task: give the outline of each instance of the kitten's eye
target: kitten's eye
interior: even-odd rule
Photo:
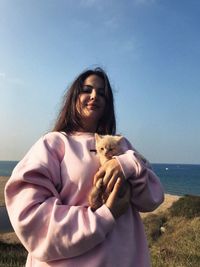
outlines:
[[[105,149],[102,147],[101,150],[102,151]]]

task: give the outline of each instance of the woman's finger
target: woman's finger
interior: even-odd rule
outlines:
[[[106,193],[109,194],[113,189],[117,179],[117,177],[113,176],[109,179],[109,181],[106,187]],[[105,183],[104,184],[105,186]]]
[[[108,172],[106,172],[103,178],[103,182],[105,187],[107,187],[108,183],[109,183],[110,179],[112,179],[113,175],[112,177],[112,173]]]
[[[114,185],[113,191],[111,193],[108,198],[106,202],[106,205],[110,210],[114,218],[118,218],[122,213],[123,212],[120,207],[120,204],[118,196],[122,183],[121,177],[120,179],[119,177]]]
[[[93,181],[93,185],[95,185],[98,180],[99,179],[104,177],[106,172],[104,171],[106,170],[100,169],[95,175]]]
[[[118,178],[114,185],[113,189],[110,195],[113,201],[118,197],[118,193],[119,193],[122,183],[122,179],[120,178]]]

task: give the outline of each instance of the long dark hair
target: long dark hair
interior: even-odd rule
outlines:
[[[99,122],[96,132],[100,134],[116,134],[116,124],[114,107],[114,103],[112,89],[107,75],[103,69],[99,68],[95,68],[94,70],[90,69],[85,71],[78,76],[74,81],[67,91],[64,97],[62,106],[54,127],[52,131],[63,131],[70,134],[81,129],[82,127],[81,116],[77,110],[76,105],[77,99],[81,91],[85,79],[91,75],[96,75],[101,78],[104,82],[105,95],[105,99],[106,103],[104,113],[102,117]]]

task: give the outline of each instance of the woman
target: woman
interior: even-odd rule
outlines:
[[[163,200],[163,190],[159,180],[147,163],[136,151],[124,137],[122,146],[124,153],[111,159],[101,167],[95,151],[94,133],[105,134],[115,134],[116,129],[112,90],[106,73],[100,68],[84,72],[76,78],[67,93],[53,132],[47,134],[38,141],[18,164],[14,170],[5,188],[5,198],[8,211],[14,230],[29,253],[26,266],[49,267],[89,266],[94,267],[144,267],[150,266],[150,262],[146,239],[142,223],[138,211],[153,211]],[[88,195],[93,184],[101,177],[110,195],[105,204],[94,212],[88,205]],[[124,179],[127,179],[129,185],[124,196],[117,196]]]

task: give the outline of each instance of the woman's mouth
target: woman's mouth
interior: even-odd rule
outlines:
[[[97,104],[93,103],[89,104],[87,104],[87,108],[93,110],[95,110],[99,108]]]

